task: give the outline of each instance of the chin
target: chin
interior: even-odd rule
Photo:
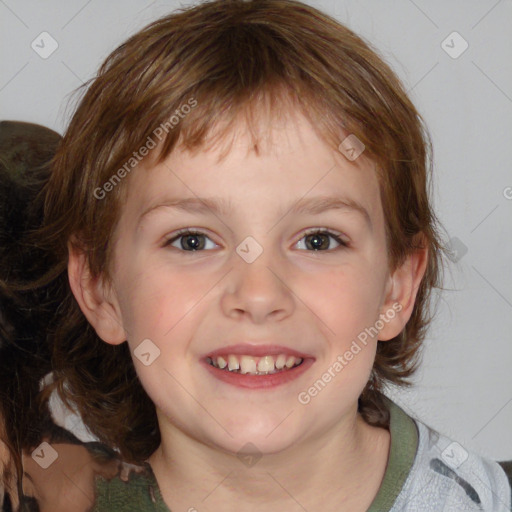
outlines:
[[[211,444],[225,451],[241,456],[246,452],[256,452],[256,455],[262,455],[282,452],[294,444],[297,440],[297,436],[294,435],[295,431],[288,422],[282,422],[286,415],[277,419],[269,418],[255,422],[253,418],[249,423],[237,421],[236,425],[232,424],[225,428],[230,434],[223,430],[209,440]]]

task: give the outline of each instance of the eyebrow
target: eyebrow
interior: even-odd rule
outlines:
[[[352,211],[359,213],[364,219],[370,228],[372,227],[371,218],[366,208],[358,202],[352,199],[328,196],[319,196],[312,198],[303,198],[279,212],[279,217],[281,218],[289,214],[309,214],[316,215],[334,209]],[[138,221],[138,225],[145,216],[161,208],[170,208],[189,213],[212,213],[227,216],[232,212],[233,207],[232,202],[223,198],[212,197],[206,198],[190,197],[192,198],[169,199],[163,200],[157,204],[151,205],[140,214]]]

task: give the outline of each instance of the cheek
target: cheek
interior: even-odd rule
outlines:
[[[122,315],[135,368],[142,385],[156,406],[164,411],[178,424],[180,419],[176,411],[186,408],[188,397],[181,384],[186,383],[187,389],[193,389],[190,372],[190,364],[194,357],[190,350],[190,344],[197,326],[198,319],[201,315],[202,299],[215,282],[203,275],[187,273],[169,269],[169,265],[152,265],[148,263],[142,272],[132,273],[133,278],[125,281],[120,290]],[[169,410],[168,397],[173,395],[173,407]],[[149,354],[145,360],[143,354]]]
[[[364,330],[374,325],[378,318],[383,286],[382,277],[374,273],[367,267],[347,264],[326,272],[319,273],[305,277],[297,295],[307,297],[307,304],[320,320],[319,324],[324,326],[327,338],[336,340],[336,344],[342,347],[348,343]]]
[[[319,273],[304,280],[301,287],[301,292],[307,299],[306,303],[316,318],[316,323],[326,341],[316,377],[319,381],[317,386],[314,382],[311,396],[315,396],[325,385],[328,389],[319,400],[319,405],[325,401],[326,408],[334,396],[346,403],[351,403],[356,400],[368,381],[374,362],[377,343],[375,324],[379,317],[379,309],[382,290],[382,276],[368,266],[347,264],[325,273]]]
[[[304,292],[309,289],[309,306],[318,319],[317,323],[326,342],[324,352],[320,358],[318,368],[310,387],[304,390],[309,400],[315,398],[317,408],[331,411],[332,419],[336,418],[339,411],[332,403],[338,403],[340,407],[344,404],[355,402],[367,383],[374,363],[378,332],[375,328],[379,310],[379,296],[375,282],[371,285],[359,270],[347,266],[315,280],[317,284],[313,295],[311,286],[305,285]]]
[[[131,344],[143,339],[148,338],[162,341],[169,336],[169,332],[175,328],[189,312],[193,310],[207,291],[209,287],[207,280],[198,275],[176,271],[171,271],[168,266],[147,264],[142,272],[131,272],[132,278],[124,280],[124,285],[119,288],[119,299],[124,326]]]

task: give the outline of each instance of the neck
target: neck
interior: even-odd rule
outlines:
[[[156,477],[164,499],[171,510],[222,510],[226,512],[297,510],[367,510],[378,490],[384,474],[389,452],[390,438],[388,430],[367,425],[354,410],[351,415],[318,436],[297,442],[278,453],[262,454],[261,458],[242,458],[207,445],[187,436],[181,431],[167,424],[163,430],[162,443],[149,460]]]

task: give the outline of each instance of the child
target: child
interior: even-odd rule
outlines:
[[[287,511],[510,510],[511,486],[502,467],[471,452],[408,415],[382,393],[387,382],[406,386],[418,363],[418,356],[429,320],[430,291],[439,286],[442,248],[436,219],[428,200],[430,145],[423,122],[392,71],[365,42],[336,21],[308,5],[290,0],[209,1],[178,11],[147,26],[110,55],[79,104],[55,156],[46,192],[45,227],[40,233],[61,264],[67,262],[71,293],[61,306],[53,345],[54,387],[69,406],[76,407],[90,431],[129,462],[143,466],[124,483],[120,478],[97,478],[93,511],[151,510],[166,511]]]

